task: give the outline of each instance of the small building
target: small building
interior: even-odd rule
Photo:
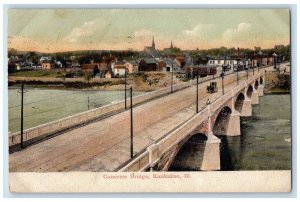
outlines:
[[[183,68],[185,65],[186,64],[186,60],[184,56],[177,56],[174,61],[175,61],[175,63],[179,66]]]
[[[144,58],[142,59],[141,59],[139,63],[138,69],[139,73],[141,71],[157,71],[158,69],[157,63],[155,59],[151,58]]]
[[[125,75],[126,71],[126,67],[125,64],[122,63],[122,62],[119,62],[115,63],[113,68],[112,69],[114,76],[116,77]]]
[[[47,61],[43,61],[45,62],[42,62],[42,70],[50,70],[55,68],[55,64],[51,62]]]
[[[160,60],[158,64],[158,69],[159,71],[168,72],[182,72],[183,70],[183,68],[177,64],[173,58],[164,58]]]
[[[139,65],[138,61],[134,60],[130,60],[132,61],[128,61],[123,64],[126,66],[128,73],[137,73],[138,71],[138,63]]]
[[[99,66],[99,64],[95,63],[91,64],[82,64],[81,68],[83,72],[88,72],[92,73],[93,76],[98,75],[96,74],[100,73]]]

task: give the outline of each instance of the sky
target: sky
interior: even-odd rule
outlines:
[[[169,47],[172,40],[174,46],[187,50],[217,48],[222,46],[229,47],[252,48],[255,46],[259,46],[263,48],[270,48],[279,44],[288,45],[290,40],[290,18],[288,9],[10,9],[8,12],[8,48],[14,48],[18,50],[48,52],[57,52],[79,50],[141,50],[146,46],[150,46],[152,42],[152,37],[154,36],[157,50]]]

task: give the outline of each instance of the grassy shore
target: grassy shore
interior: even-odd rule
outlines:
[[[18,86],[22,84],[22,83],[31,87],[37,88],[56,89],[68,89],[72,90],[76,89],[89,90],[124,90],[125,78],[114,78],[110,79],[100,78],[93,78],[89,81],[84,80],[82,77],[78,78],[64,78],[60,77],[61,73],[58,73],[54,71],[28,71],[26,72],[17,72],[9,75],[8,79],[9,81],[9,86]],[[171,73],[155,72],[148,72],[142,73],[129,74],[127,81],[128,87],[132,86],[134,90],[147,92],[160,89],[171,85]],[[176,85],[176,84],[184,82],[184,80],[180,78],[178,74],[174,74],[173,84]]]
[[[283,94],[290,93],[291,84],[291,80],[290,75],[277,74],[276,72],[270,72],[266,74],[266,80],[265,93],[270,94]]]

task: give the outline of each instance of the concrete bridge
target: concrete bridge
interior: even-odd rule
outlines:
[[[205,134],[206,138],[203,162],[198,162],[201,170],[220,170],[219,140],[215,135],[221,134],[233,136],[240,135],[240,116],[251,116],[252,112],[251,105],[259,103],[259,96],[262,96],[265,83],[265,71],[271,71],[274,67],[268,67],[264,69],[227,75],[224,79],[224,96],[221,87],[222,79],[209,77],[200,79],[198,104],[200,111],[196,114],[196,93],[195,80],[181,85],[174,86],[175,93],[170,93],[170,87],[135,97],[133,101],[134,123],[134,140],[134,158],[130,158],[130,112],[122,109],[124,101],[119,102],[108,106],[102,107],[33,128],[25,131],[25,139],[28,143],[39,137],[46,137],[55,134],[24,149],[10,154],[9,158],[10,172],[19,172],[23,171],[40,172],[75,171],[142,171],[150,169],[163,170],[168,170],[180,147],[194,135],[200,133]],[[207,95],[206,87],[212,79],[218,83],[219,92]],[[9,136],[10,147],[18,146],[20,142],[20,133]],[[207,105],[207,99],[212,103]],[[109,113],[114,113],[108,116]]]
[[[119,170],[120,171],[144,171],[150,168],[151,169],[167,171],[183,144],[189,140],[193,135],[201,133],[206,135],[204,153],[202,162],[199,162],[199,169],[204,170],[220,170],[220,145],[221,141],[214,135],[221,135],[236,136],[241,135],[240,126],[240,116],[252,116],[252,104],[259,104],[259,96],[263,96],[264,80],[264,70],[251,78],[241,82],[236,86],[222,96],[217,99],[212,103],[207,105],[200,113],[196,114],[174,131],[169,134],[162,139],[149,146],[145,151],[141,153],[133,160]]]

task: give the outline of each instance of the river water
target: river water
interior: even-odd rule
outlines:
[[[25,129],[62,118],[91,109],[113,103],[116,101],[124,100],[124,91],[106,91],[84,90],[54,90],[33,88],[29,88],[24,95],[24,127]],[[20,89],[14,88],[9,88],[8,92],[9,114],[9,132],[15,132],[20,131],[20,116],[21,106],[20,108],[21,98]],[[134,96],[144,93],[142,92],[133,92]],[[128,96],[129,98],[129,91]]]
[[[290,94],[272,95],[269,94],[259,98],[261,104],[252,106],[252,117],[247,117],[241,118],[241,136],[232,137],[224,136],[218,136],[222,142],[220,147],[221,155],[221,170],[280,170],[291,169],[291,121]],[[199,139],[198,144],[192,144],[190,143],[182,147],[174,161],[170,169],[174,171],[200,170],[200,165],[202,161],[204,147],[203,140]],[[198,141],[195,137],[192,142]]]

